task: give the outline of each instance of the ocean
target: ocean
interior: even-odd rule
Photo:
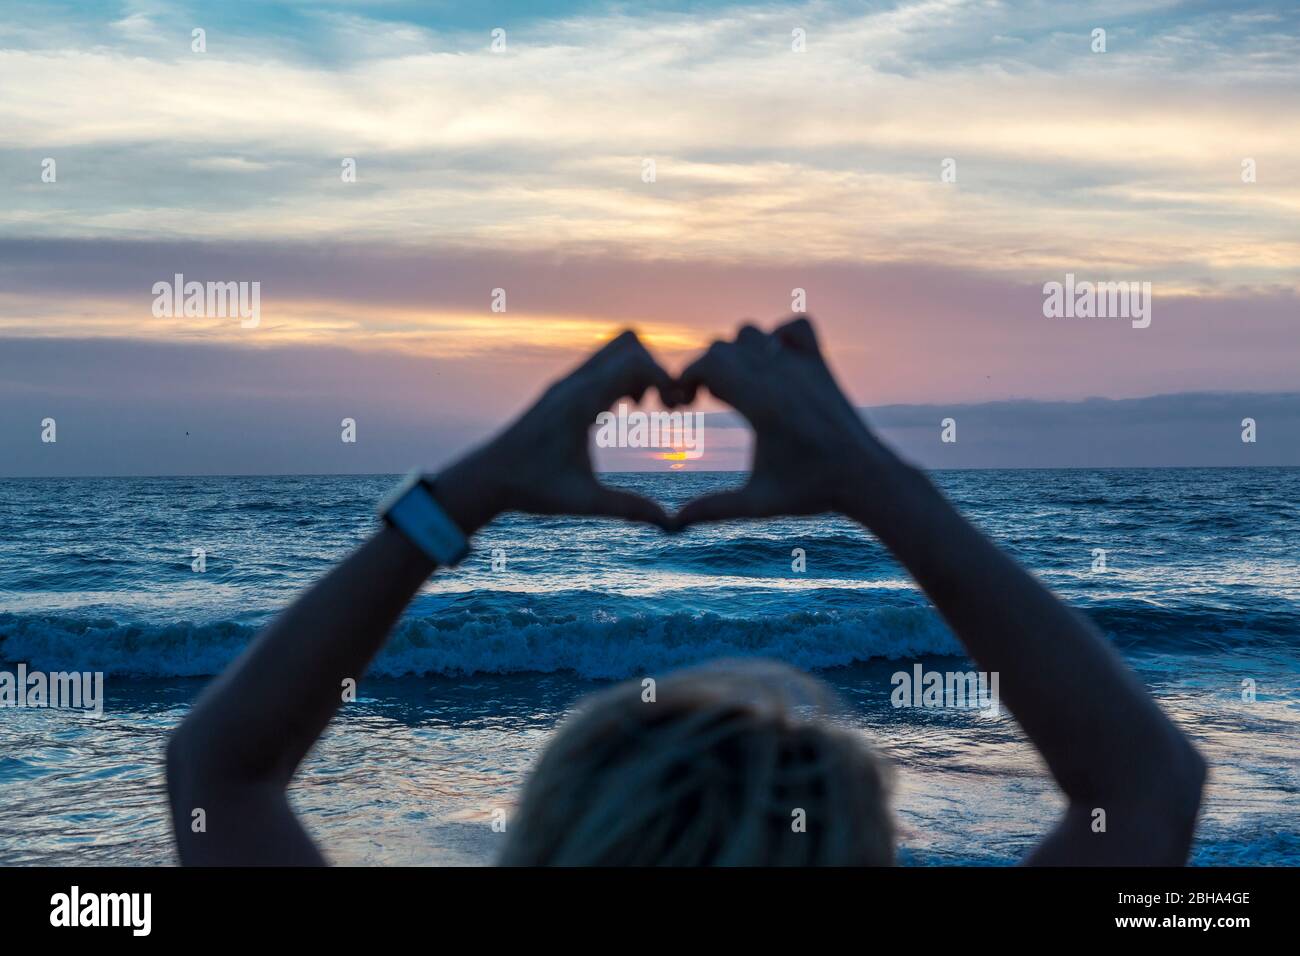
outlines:
[[[1063,804],[1043,766],[1011,718],[957,709],[894,709],[890,676],[916,664],[942,671],[973,669],[922,593],[867,531],[841,518],[747,521],[693,529],[679,536],[616,522],[508,515],[481,532],[462,567],[429,580],[349,704],[302,767],[290,798],[332,861],[344,864],[487,864],[502,839],[491,825],[494,809],[509,808],[532,761],[578,697],[615,679],[648,676],[715,657],[766,655],[815,672],[841,692],[845,722],[869,736],[894,765],[904,864],[1004,864],[1018,860],[1051,825]],[[0,864],[156,864],[174,862],[162,774],[164,741],[204,684],[239,652],[270,617],[374,528],[374,505],[398,476],[0,479],[0,669],[104,672],[103,715],[34,707],[0,709]],[[1199,864],[1300,865],[1300,468],[936,471],[932,477],[976,524],[1105,632],[1211,763],[1211,780],[1191,861]],[[742,479],[739,474],[678,472],[604,476],[672,506]]]

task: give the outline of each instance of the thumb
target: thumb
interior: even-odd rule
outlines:
[[[608,487],[597,483],[597,487],[592,493],[589,499],[589,508],[584,508],[585,514],[614,517],[652,524],[664,530],[670,530],[672,526],[671,519],[656,502],[634,493]]]
[[[693,524],[737,518],[762,516],[756,497],[750,488],[746,488],[704,496],[690,501],[679,510],[674,519],[674,526],[678,531]]]

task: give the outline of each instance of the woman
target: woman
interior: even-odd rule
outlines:
[[[1069,802],[1063,818],[1026,858],[1032,864],[1182,864],[1188,854],[1205,774],[1204,762],[1100,635],[965,521],[920,472],[906,465],[875,439],[834,382],[808,321],[799,318],[766,334],[746,325],[733,342],[717,342],[676,381],[660,368],[631,332],[624,333],[551,388],[508,430],[435,477],[405,487],[388,505],[385,526],[283,612],[202,696],[169,742],[168,784],[180,856],[184,864],[321,864],[325,860],[293,814],[284,794],[290,779],[341,703],[341,686],[363,674],[401,612],[438,564],[458,561],[473,533],[504,511],[618,517],[678,530],[703,521],[840,512],[874,532],[925,591],[982,670],[1000,675],[1001,697],[1040,752]],[[556,734],[525,787],[500,861],[509,864],[881,864],[893,861],[893,830],[883,769],[862,738],[828,721],[828,696],[819,683],[779,665],[728,664],[682,672],[660,682],[652,701],[631,684],[598,695]],[[600,485],[591,469],[587,433],[597,414],[625,395],[638,399],[652,386],[670,407],[691,402],[701,386],[745,415],[756,435],[751,476],[743,488],[692,501],[672,518],[651,500]],[[206,814],[204,833],[190,828],[197,808]]]

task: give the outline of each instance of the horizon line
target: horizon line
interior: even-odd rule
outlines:
[[[84,480],[230,478],[400,478],[410,471],[388,472],[265,472],[219,473],[131,474],[63,475],[0,475],[0,481]],[[1245,470],[1300,470],[1300,465],[1286,464],[1249,464],[1245,465],[1158,465],[1136,466],[1025,466],[920,468],[925,474],[937,474],[949,472],[1092,471]],[[685,475],[750,474],[752,469],[652,470],[607,470],[594,472],[598,477],[608,475]]]

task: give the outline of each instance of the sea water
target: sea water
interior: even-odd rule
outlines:
[[[841,692],[846,723],[868,736],[895,766],[902,863],[1014,863],[1051,826],[1063,804],[1041,762],[1003,707],[996,718],[957,708],[892,707],[890,678],[898,672],[971,670],[956,640],[900,567],[867,531],[840,517],[752,521],[697,528],[679,536],[611,521],[508,515],[480,533],[464,565],[427,582],[358,690],[299,772],[290,799],[331,860],[341,863],[491,863],[503,836],[491,824],[516,799],[520,782],[559,721],[583,694],[617,679],[646,677],[710,658],[765,655],[814,671]],[[162,773],[164,741],[204,684],[243,648],[266,620],[364,538],[375,526],[373,507],[397,476],[0,479],[0,668],[104,674],[102,716],[49,707],[0,708],[0,863],[165,863],[174,860]],[[1212,775],[1192,861],[1204,864],[1300,864],[1300,469],[938,471],[932,477],[980,528],[1100,627],[1208,758]],[[605,476],[671,506],[735,483],[742,475],[681,472]]]

